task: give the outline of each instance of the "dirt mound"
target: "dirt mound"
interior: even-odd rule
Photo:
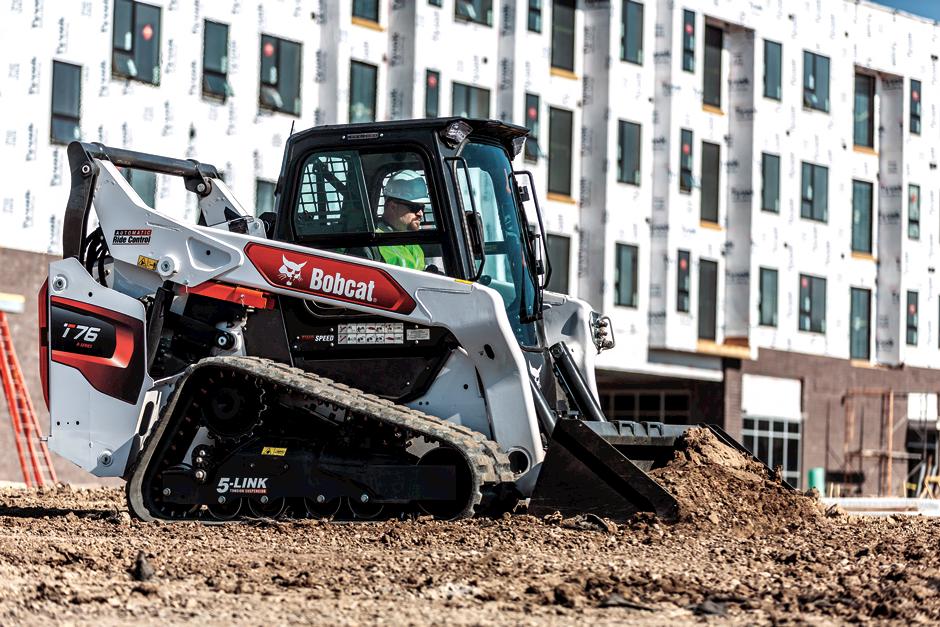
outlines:
[[[666,466],[649,472],[657,481],[678,500],[680,508],[680,523],[699,525],[708,524],[737,529],[747,533],[781,530],[820,520],[822,515],[816,500],[771,479],[765,467],[754,459],[722,443],[707,429],[691,429],[679,442],[674,457]]]

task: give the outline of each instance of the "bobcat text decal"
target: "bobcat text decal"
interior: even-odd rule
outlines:
[[[407,292],[385,271],[379,268],[351,262],[340,261],[313,254],[294,252],[266,245],[253,243],[246,246],[245,252],[254,266],[271,285],[301,292],[323,296],[332,299],[405,314],[414,310],[415,302]]]

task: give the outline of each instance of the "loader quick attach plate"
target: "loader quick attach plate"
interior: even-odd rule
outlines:
[[[656,423],[616,422],[591,422],[573,419],[557,421],[529,506],[529,512],[539,517],[557,512],[567,516],[589,513],[617,520],[624,520],[641,511],[653,512],[665,521],[675,520],[678,515],[678,504],[675,498],[653,480],[645,471],[663,464],[672,458],[676,440],[691,427]]]

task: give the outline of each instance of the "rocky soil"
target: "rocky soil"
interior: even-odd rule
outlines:
[[[815,501],[767,479],[759,465],[720,445],[707,432],[693,432],[668,466],[652,472],[681,502],[681,520],[669,525],[645,515],[621,524],[592,517],[539,519],[521,514],[495,519],[443,522],[428,519],[359,523],[257,521],[223,525],[140,523],[130,518],[118,489],[0,490],[0,624],[55,623],[63,624],[196,623],[209,625],[311,623],[488,624],[538,625],[587,621],[591,624],[795,623],[836,624],[869,620],[898,623],[940,623],[940,521],[902,517],[862,519],[822,510]]]

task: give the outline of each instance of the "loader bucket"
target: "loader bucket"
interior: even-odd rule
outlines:
[[[618,421],[606,422],[563,419],[557,422],[529,504],[529,514],[544,516],[557,511],[566,516],[588,513],[617,520],[625,520],[639,512],[652,512],[665,521],[675,520],[678,515],[678,504],[674,497],[645,472],[663,465],[673,458],[676,440],[692,426]]]

